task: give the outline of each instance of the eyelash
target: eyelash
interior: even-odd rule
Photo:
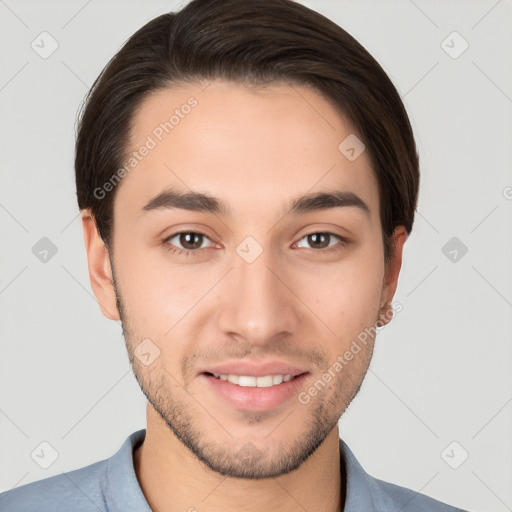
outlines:
[[[201,235],[204,237],[209,239],[209,237],[201,232],[189,231],[181,231],[172,234],[164,239],[162,243],[167,251],[173,254],[184,255],[184,257],[201,255],[202,250],[207,248],[192,250],[181,249],[171,245],[168,241],[180,234],[188,234]],[[316,232],[312,232],[305,235],[298,242],[311,235],[318,234],[322,234],[339,239],[339,243],[323,249],[312,249],[313,251],[328,254],[338,251],[350,243],[346,239],[334,233],[326,231],[320,231]]]

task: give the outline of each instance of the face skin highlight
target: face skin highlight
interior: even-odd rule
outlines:
[[[146,439],[133,456],[137,476],[149,504],[154,511],[196,510],[297,510],[298,503],[308,510],[340,511],[340,470],[338,420],[358,391],[370,363],[373,339],[306,405],[296,395],[278,407],[256,412],[237,408],[209,388],[201,371],[223,362],[282,360],[308,371],[302,390],[307,391],[347,349],[360,333],[387,315],[396,289],[406,231],[402,226],[395,229],[391,264],[385,266],[379,211],[378,184],[366,152],[351,162],[337,148],[353,130],[336,109],[318,93],[304,86],[276,84],[258,90],[221,81],[164,90],[145,98],[134,119],[131,142],[133,150],[140,147],[157,126],[192,96],[198,103],[119,184],[115,195],[112,253],[108,253],[87,210],[82,217],[92,287],[105,317],[121,321],[129,355],[138,383],[148,399]],[[166,206],[165,198],[144,209],[156,197],[167,191],[207,194],[222,203],[226,209],[198,211]],[[350,200],[346,206],[289,211],[294,200],[309,193],[352,193],[368,210]],[[159,356],[147,367],[134,355],[138,345],[147,338],[160,350]],[[250,251],[263,251],[249,264],[236,250],[250,236]]]

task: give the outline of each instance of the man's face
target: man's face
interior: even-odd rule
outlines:
[[[276,476],[297,469],[325,439],[359,389],[371,357],[374,339],[359,344],[360,351],[337,372],[332,367],[366,328],[374,326],[384,305],[391,300],[395,287],[387,287],[379,213],[378,185],[365,152],[352,162],[337,147],[352,131],[335,109],[317,93],[305,87],[274,84],[265,90],[254,91],[231,83],[215,81],[206,88],[191,86],[166,90],[145,99],[134,119],[131,150],[136,151],[146,143],[151,149],[118,185],[114,206],[113,266],[118,303],[130,358],[138,382],[161,419],[196,456],[214,470],[233,477],[258,478]],[[211,376],[220,365],[233,363],[230,374],[256,376],[281,374],[258,366],[272,362],[291,364],[301,376],[271,387],[255,387],[252,379],[241,379],[251,386],[245,387]],[[165,207],[165,199],[158,202],[161,207],[144,209],[156,196],[171,190],[182,193],[203,193],[225,203],[228,212]],[[305,194],[351,192],[369,207],[353,205],[288,212],[293,201]],[[179,120],[168,133],[157,128],[177,110]],[[237,372],[237,363],[254,364]],[[195,102],[193,109],[180,107]],[[316,393],[307,391],[317,383]],[[331,379],[324,377],[331,367]]]

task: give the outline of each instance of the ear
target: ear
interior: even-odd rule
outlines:
[[[89,209],[84,209],[81,216],[84,241],[87,254],[90,282],[94,293],[98,301],[102,314],[107,318],[112,320],[119,321],[120,317],[116,301],[116,297],[113,283],[110,256],[104,242],[99,234],[94,217]]]
[[[391,252],[390,262],[385,267],[385,272],[381,296],[381,302],[380,317],[379,321],[381,326],[388,324],[391,320],[393,315],[393,311],[391,306],[393,298],[395,294],[402,262],[402,257],[403,247],[408,235],[404,226],[397,226],[392,235],[390,248]]]

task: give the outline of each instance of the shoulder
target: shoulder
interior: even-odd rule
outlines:
[[[145,428],[131,434],[124,442],[117,452],[109,458],[84,467],[20,486],[0,494],[0,511],[8,512],[105,512],[131,509],[131,507],[142,512],[150,512],[150,509],[139,486],[133,465],[133,449],[145,438]]]
[[[80,512],[99,511],[103,512],[107,510],[104,500],[104,486],[107,461],[104,460],[79,469],[74,470],[20,486],[0,494],[0,511],[5,512],[51,512],[67,511]]]
[[[340,439],[340,453],[342,461],[342,467],[346,481],[346,495],[345,510],[349,512],[360,510],[379,512],[468,512],[444,503],[413,490],[375,478],[366,472],[356,458],[354,454],[344,441]]]
[[[384,510],[399,510],[402,512],[466,512],[459,508],[454,507],[418,492],[411,489],[400,486],[374,478],[368,475],[374,491],[373,494],[374,498]]]

